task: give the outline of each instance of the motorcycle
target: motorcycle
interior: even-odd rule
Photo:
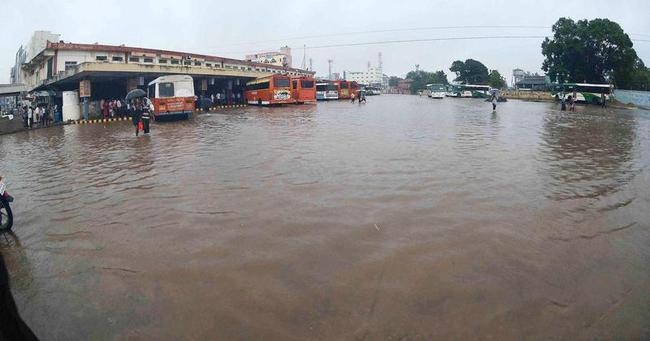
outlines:
[[[2,177],[0,177],[0,231],[9,231],[13,224],[13,215],[9,204],[15,199],[6,191],[6,184],[2,181]]]

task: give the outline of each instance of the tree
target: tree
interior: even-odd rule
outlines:
[[[507,84],[505,80],[500,74],[497,70],[491,70],[488,76],[488,83],[491,87],[501,89],[501,88],[505,88]]]
[[[401,78],[395,76],[391,76],[389,79],[389,86],[392,87],[397,87],[398,85],[398,83]]]
[[[545,58],[541,67],[553,81],[564,81],[598,83],[613,82],[618,88],[625,88],[629,86],[633,76],[635,63],[638,58],[630,38],[617,23],[606,19],[582,20],[575,22],[571,19],[561,18],[553,25],[552,30],[554,34],[552,39],[546,38],[542,44],[542,53]]]
[[[629,84],[628,89],[635,90],[639,90],[646,91],[650,90],[650,68],[646,67],[641,59],[638,59],[635,64],[633,73]]]
[[[454,61],[450,67],[450,71],[455,72],[457,76],[453,81],[459,82],[463,82],[466,84],[474,83],[472,84],[486,84],[488,81],[488,70],[486,66],[480,62],[476,60],[472,59],[468,59],[464,62],[458,60]]]
[[[447,76],[444,71],[440,70],[436,72],[428,72],[421,70],[411,71],[406,75],[406,78],[412,80],[410,88],[412,93],[416,93],[418,90],[422,90],[426,89],[426,84],[432,84],[436,83],[443,84],[448,84]]]

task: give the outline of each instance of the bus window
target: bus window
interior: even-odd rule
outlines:
[[[301,87],[304,88],[313,88],[314,86],[314,82],[311,80],[301,80]]]
[[[155,96],[155,84],[152,84],[148,86],[148,97],[150,98],[154,98]]]
[[[162,98],[170,97],[174,97],[174,84],[170,82],[165,82],[167,83],[160,83],[159,86],[159,97]]]
[[[297,80],[293,80],[292,83],[293,88],[296,89],[298,85],[298,84]]]
[[[289,87],[290,83],[289,79],[284,77],[278,77],[274,79],[274,86],[279,88],[284,87]]]

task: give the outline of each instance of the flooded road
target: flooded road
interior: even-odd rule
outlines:
[[[130,122],[68,126],[0,136],[0,174],[7,177],[10,193],[14,195],[15,235],[0,236],[0,246],[8,264],[19,309],[36,334],[45,339],[244,339],[535,339],[650,338],[650,113],[643,111],[579,107],[576,113],[560,112],[554,103],[501,102],[494,114],[489,103],[468,99],[433,100],[417,96],[369,96],[366,106],[341,102],[281,108],[244,108],[197,116],[188,121],[153,125],[151,136],[134,137]]]

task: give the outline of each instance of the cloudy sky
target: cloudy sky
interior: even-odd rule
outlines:
[[[497,69],[510,81],[512,68],[518,68],[541,73],[541,38],[444,40],[381,44],[364,44],[377,42],[468,37],[521,36],[548,36],[553,23],[562,16],[578,19],[608,18],[619,23],[635,42],[635,49],[646,64],[650,64],[650,4],[647,0],[629,0],[617,2],[609,0],[573,1],[507,1],[503,0],[479,1],[405,1],[363,0],[293,1],[170,1],[166,0],[102,1],[24,1],[3,0],[0,15],[0,83],[7,83],[17,48],[28,41],[34,30],[47,30],[61,34],[61,39],[72,42],[113,44],[194,52],[242,59],[246,53],[278,48],[286,44],[293,48],[294,67],[300,67],[303,59],[303,45],[307,45],[307,59],[312,58],[314,69],[320,75],[327,75],[327,59],[334,59],[333,72],[346,70],[365,71],[368,61],[376,66],[378,51],[383,53],[384,74],[402,76],[419,64],[423,70],[444,70],[452,78],[448,69],[454,60],[472,58],[479,60],[491,69]],[[350,46],[330,46],[358,44]]]

